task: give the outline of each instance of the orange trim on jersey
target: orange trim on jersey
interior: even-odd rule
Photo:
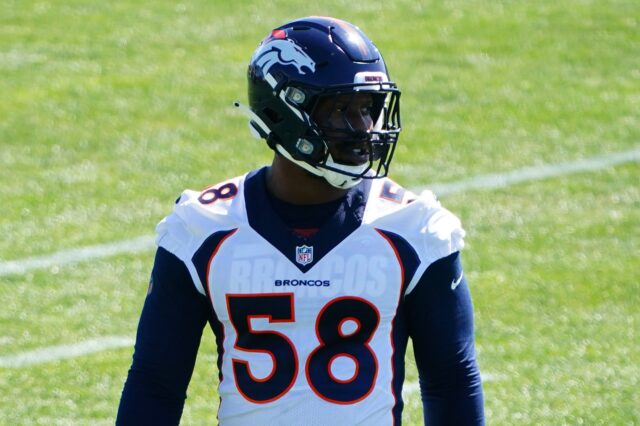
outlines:
[[[317,396],[325,401],[335,404],[344,405],[349,405],[357,403],[368,397],[375,388],[378,374],[378,360],[376,354],[369,345],[379,325],[380,317],[380,313],[376,306],[367,300],[356,296],[343,296],[331,300],[325,304],[318,314],[316,320],[315,329],[317,338],[320,343],[308,356],[305,367],[305,375],[308,383],[311,389]],[[360,301],[370,306],[376,313],[379,320],[369,338],[364,342],[364,346],[368,349],[372,356],[374,361],[374,375],[370,389],[364,395],[357,399],[349,401],[339,401],[328,398],[321,394],[315,387],[309,375],[309,364],[312,358],[317,351],[326,346],[319,333],[319,322],[322,317],[324,312],[329,306],[338,301],[347,299]],[[356,363],[356,372],[359,372],[359,363],[357,359],[346,353],[338,353],[331,358],[332,361],[336,356],[347,356],[352,357]],[[350,381],[346,381],[335,380],[339,383],[349,383],[357,378],[357,373]],[[333,378],[335,377],[331,374],[330,367],[331,361],[327,365],[328,374]]]
[[[211,291],[210,280],[210,274],[211,266],[213,259],[217,253],[224,242],[236,232],[238,229],[237,227],[230,232],[223,238],[219,241],[210,258],[207,264],[206,273],[206,284],[208,291],[206,289],[205,291],[209,296],[210,301],[212,310],[215,312],[213,296],[213,292]],[[225,333],[224,326],[220,320],[221,326],[222,338],[222,342],[226,341],[225,340]],[[224,379],[224,374],[221,368],[220,375],[221,383]],[[224,354],[224,347],[222,351]]]
[[[331,378],[337,383],[346,384],[350,383],[354,381],[358,375],[359,371],[359,363],[357,359],[353,355],[344,353],[340,353],[335,355],[331,357],[328,363],[328,373]],[[351,378],[347,379],[340,379],[334,376],[331,370],[331,366],[335,359],[340,357],[346,357],[352,359],[355,365],[355,371]]]
[[[394,367],[393,358],[395,354],[395,347],[393,339],[393,332],[396,318],[402,296],[402,290],[404,287],[405,276],[404,267],[399,253],[396,247],[390,239],[379,229],[375,228],[375,229],[387,242],[393,250],[400,267],[401,278],[398,295],[398,300],[396,304],[396,310],[391,323],[390,342],[392,350],[391,355],[391,370],[392,374],[390,383],[391,387],[391,393],[394,398],[394,407],[396,406],[398,401],[394,389],[395,368]],[[394,426],[395,424],[395,417],[392,416],[394,420]]]
[[[380,191],[379,198],[393,202],[398,204],[402,204],[404,200],[404,196],[407,190],[390,179],[387,179],[382,185],[382,187]]]
[[[238,193],[238,187],[235,182],[231,181],[225,183],[208,187],[201,191],[198,200],[201,204],[206,205],[212,204],[219,200],[223,200],[227,201],[233,199]]]
[[[244,365],[248,374],[252,380],[262,383],[267,381],[272,378],[276,370],[276,359],[274,354],[268,350],[248,349],[237,346],[238,336],[238,332],[233,321],[229,321],[234,329],[236,337],[233,348],[237,350],[254,353],[266,353],[271,357],[273,366],[271,372],[267,377],[260,379],[255,377],[251,372],[248,361],[235,358],[231,358],[232,366],[232,371],[236,388],[242,397],[250,402],[258,404],[263,404],[272,402],[280,398],[290,390],[297,378],[299,366],[299,362],[297,352],[291,340],[285,335],[279,332],[272,330],[266,331],[256,331],[252,329],[250,319],[255,318],[266,318],[269,323],[280,323],[295,322],[294,298],[294,293],[290,293],[245,294],[226,294],[227,313],[230,313],[229,300],[230,297],[249,297],[253,298],[260,297],[289,296],[291,311],[291,318],[288,319],[274,320],[271,315],[248,315],[248,324],[249,332],[253,334],[274,334],[283,338],[290,346],[293,352],[295,368],[293,377],[290,384],[284,390],[274,397],[267,400],[255,400],[245,394],[239,386],[233,366],[234,362]]]
[[[316,234],[318,232],[320,228],[292,228],[293,232],[297,235],[304,238],[309,238]]]
[[[213,300],[213,292],[211,291],[210,278],[210,274],[211,266],[213,259],[216,255],[223,243],[230,237],[235,234],[239,228],[234,229],[221,239],[212,253],[209,260],[207,264],[206,273],[206,280],[207,280],[206,284],[209,290],[209,294],[212,308],[214,307]]]
[[[397,249],[391,240],[386,236],[382,230],[375,228],[374,228],[380,235],[381,237],[385,239],[392,249],[395,255],[397,260],[400,267],[401,277],[400,288],[402,289],[404,286],[405,275],[404,268],[400,255]]]
[[[361,324],[359,320],[355,317],[346,317],[340,321],[338,325],[338,332],[341,337],[348,337],[352,335],[357,333],[360,329],[361,328]],[[354,322],[357,324],[357,328],[352,332],[347,334],[344,334],[341,329],[344,322],[349,321],[349,320]]]

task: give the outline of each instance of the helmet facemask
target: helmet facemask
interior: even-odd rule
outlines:
[[[362,86],[355,86],[349,90],[331,90],[319,95],[309,114],[317,135],[315,139],[320,140],[325,147],[324,157],[317,160],[314,166],[323,168],[355,178],[379,178],[387,175],[400,129],[398,103],[399,92],[390,87],[385,89]]]
[[[284,96],[278,96],[280,102],[286,107],[282,113],[302,125],[305,130],[301,136],[289,141],[273,141],[280,147],[276,150],[298,165],[315,175],[323,177],[332,185],[342,188],[354,187],[362,178],[369,179],[380,178],[387,175],[400,130],[399,99],[400,93],[393,83],[382,82],[374,84],[364,83],[321,89],[306,87],[294,87],[282,88]]]

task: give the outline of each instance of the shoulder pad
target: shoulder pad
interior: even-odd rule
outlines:
[[[420,265],[407,289],[408,294],[415,286],[419,278],[432,263],[455,252],[463,249],[465,232],[458,217],[442,206],[431,191],[425,191],[409,202],[392,210],[386,209],[377,209],[378,204],[374,199],[372,207],[378,212],[372,212],[370,216],[372,226],[393,232],[401,236],[415,249],[420,261]],[[370,196],[377,196],[373,192]]]
[[[203,290],[191,261],[193,254],[208,236],[220,230],[239,227],[242,222],[246,223],[246,213],[242,193],[243,178],[237,178],[218,185],[211,186],[200,192],[189,190],[185,190],[178,199],[171,214],[160,221],[156,227],[156,243],[175,255],[185,263],[190,272],[198,290],[204,294]]]

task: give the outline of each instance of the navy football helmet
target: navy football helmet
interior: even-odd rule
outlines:
[[[260,44],[252,56],[248,69],[248,87],[249,109],[235,102],[249,115],[250,128],[255,136],[265,139],[272,149],[315,175],[323,177],[332,185],[339,188],[350,188],[365,178],[386,177],[400,131],[399,90],[389,78],[386,66],[378,49],[360,29],[345,21],[327,17],[307,17],[290,22],[272,31]]]

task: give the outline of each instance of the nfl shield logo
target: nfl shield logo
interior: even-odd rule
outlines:
[[[296,262],[302,265],[307,265],[313,261],[313,247],[304,245],[302,246],[296,246]]]

